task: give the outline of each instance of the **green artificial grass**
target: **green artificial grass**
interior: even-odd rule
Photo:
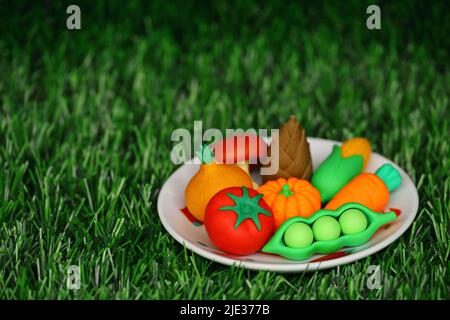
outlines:
[[[449,299],[449,232],[450,186],[449,25],[446,2],[380,1],[383,29],[371,31],[366,28],[366,7],[373,2],[349,1],[260,3],[223,1],[209,4],[185,1],[173,5],[163,1],[81,1],[82,30],[66,30],[66,2],[14,3],[0,2],[0,189],[0,298],[11,299],[225,299]],[[252,271],[219,265],[183,249],[162,227],[155,204],[162,184],[177,167],[170,162],[171,132],[178,127],[192,130],[194,120],[202,120],[205,128],[276,128],[294,113],[310,136],[341,140],[360,134],[371,140],[375,152],[385,155],[406,170],[416,184],[420,198],[419,212],[411,228],[391,246],[365,259],[329,270],[294,275]],[[69,290],[66,285],[67,267],[77,265],[81,266],[81,290]],[[382,280],[381,290],[369,290],[366,285],[369,265],[380,265]]]

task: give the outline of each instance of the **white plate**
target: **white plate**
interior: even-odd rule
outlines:
[[[304,261],[291,261],[280,256],[263,253],[258,253],[246,256],[235,256],[224,253],[215,247],[207,235],[204,226],[191,222],[180,210],[185,208],[184,193],[185,188],[191,177],[198,171],[198,164],[186,163],[175,171],[164,184],[160,192],[157,206],[160,218],[167,231],[181,244],[198,254],[208,259],[227,265],[235,265],[245,268],[257,270],[268,270],[282,272],[298,272],[329,268],[349,263],[368,256],[386,247],[397,239],[408,229],[415,217],[418,209],[418,194],[413,182],[405,172],[390,160],[376,153],[372,153],[365,172],[373,172],[385,163],[390,163],[398,169],[403,179],[401,187],[392,193],[386,210],[393,208],[400,210],[400,215],[398,219],[383,229],[379,230],[367,243],[359,247],[345,248],[334,255],[316,255]],[[333,145],[341,143],[334,141],[315,138],[307,138],[310,145],[314,169],[330,154]]]

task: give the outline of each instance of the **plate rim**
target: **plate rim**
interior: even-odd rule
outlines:
[[[391,160],[375,152],[370,153],[375,154],[390,162],[397,168],[413,187],[413,193],[411,198],[412,210],[413,213],[408,218],[393,234],[380,242],[374,245],[357,252],[341,257],[329,260],[316,262],[302,263],[273,264],[265,262],[258,262],[237,260],[216,254],[205,249],[180,236],[177,231],[172,228],[162,213],[163,209],[162,198],[163,191],[168,188],[168,180],[187,164],[186,163],[177,168],[167,179],[164,183],[158,195],[157,205],[158,215],[166,231],[179,243],[193,252],[212,261],[226,265],[253,270],[269,271],[291,273],[307,271],[313,271],[331,268],[356,261],[369,256],[385,248],[398,239],[411,225],[417,215],[419,203],[419,197],[417,189],[410,176],[399,166]],[[311,137],[307,137],[308,143],[313,141],[339,144],[343,143],[338,141],[327,139]]]

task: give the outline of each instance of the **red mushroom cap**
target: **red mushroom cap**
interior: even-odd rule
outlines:
[[[212,147],[214,151],[214,156],[217,161],[221,163],[236,164],[248,162],[255,164],[261,159],[267,156],[267,145],[264,140],[253,134],[246,134],[244,135],[237,135],[228,137],[213,144]]]

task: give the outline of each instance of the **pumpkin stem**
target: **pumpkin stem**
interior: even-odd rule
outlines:
[[[286,198],[294,194],[295,193],[291,191],[289,186],[288,184],[284,184],[282,187],[281,191],[278,193],[285,196]]]

